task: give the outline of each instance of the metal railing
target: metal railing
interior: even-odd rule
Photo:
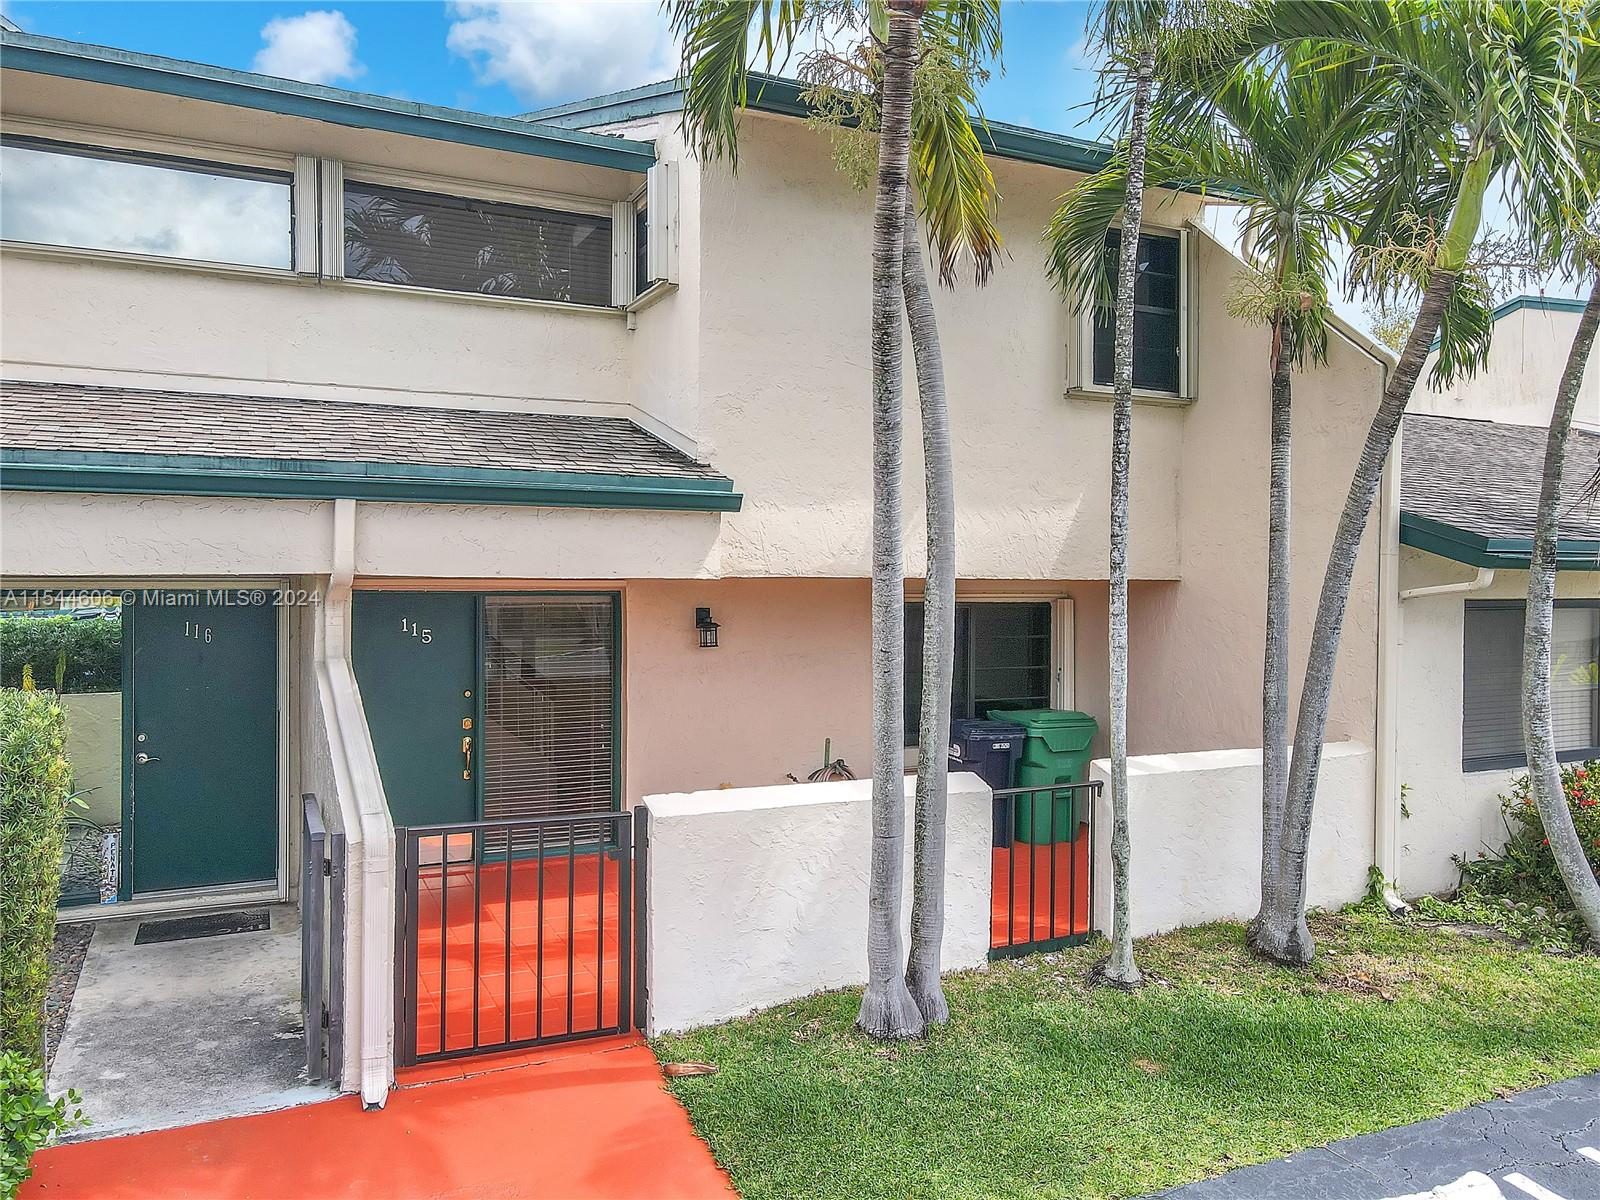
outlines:
[[[400,1061],[405,1064],[625,1032],[633,1029],[635,881],[632,813],[606,811],[397,829],[396,1023]]]
[[[990,958],[1001,958],[1060,948],[1086,940],[1094,928],[1094,813],[1102,787],[1100,780],[1079,783],[995,789],[995,846],[993,857]]]
[[[308,1078],[339,1083],[343,1053],[344,948],[346,879],[345,834],[327,832],[315,794],[302,795],[300,902],[301,932],[301,992]]]

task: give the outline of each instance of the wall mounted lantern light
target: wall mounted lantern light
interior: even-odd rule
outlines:
[[[695,625],[699,638],[699,647],[704,648],[716,648],[718,644],[718,636],[719,624],[712,619],[710,607],[696,607],[695,612]]]

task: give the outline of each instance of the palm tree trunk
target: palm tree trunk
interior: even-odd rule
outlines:
[[[902,517],[902,284],[905,204],[907,195],[912,81],[918,42],[921,4],[891,0],[881,103],[881,130],[872,240],[872,308],[871,331],[873,459],[872,588],[872,653],[874,734],[871,849],[867,951],[869,976],[857,1020],[858,1027],[874,1038],[906,1038],[922,1034],[924,1021],[905,984],[900,921],[905,829],[903,758],[904,565]]]
[[[1591,943],[1600,948],[1600,888],[1577,833],[1560,778],[1551,718],[1552,636],[1558,518],[1565,453],[1572,416],[1600,319],[1600,283],[1595,284],[1582,314],[1560,383],[1549,429],[1527,595],[1522,686],[1523,733],[1532,793],[1555,862],[1574,904],[1588,927]]]
[[[908,190],[904,226],[903,289],[916,369],[922,426],[927,528],[923,663],[914,836],[913,898],[906,984],[926,1022],[940,1025],[950,1018],[940,978],[945,909],[945,873],[948,794],[948,738],[952,697],[956,570],[954,481],[946,388],[937,321],[917,233],[915,203]]]
[[[1105,980],[1123,987],[1137,986],[1143,979],[1133,957],[1129,885],[1131,855],[1127,787],[1128,604],[1129,487],[1131,464],[1132,378],[1134,305],[1146,156],[1146,137],[1154,74],[1154,47],[1148,45],[1138,57],[1128,136],[1129,161],[1119,255],[1115,320],[1114,391],[1111,478],[1109,576],[1110,725],[1113,823],[1111,845],[1113,880],[1112,952],[1101,970]]]
[[[1435,267],[1430,275],[1417,318],[1370,426],[1336,531],[1319,599],[1299,709],[1285,801],[1284,836],[1275,886],[1269,903],[1264,887],[1263,908],[1249,933],[1250,945],[1260,954],[1280,962],[1305,965],[1314,955],[1314,943],[1305,921],[1308,844],[1321,752],[1348,595],[1362,536],[1381,481],[1384,464],[1447,303],[1456,286],[1458,272]]]
[[[1288,655],[1290,604],[1291,489],[1291,444],[1292,422],[1291,357],[1287,344],[1287,318],[1281,314],[1274,320],[1272,331],[1271,411],[1268,555],[1263,680],[1262,875],[1262,904],[1252,926],[1262,923],[1279,902],[1281,886],[1280,864],[1288,772],[1289,746],[1288,716],[1289,702]]]
[[[1285,802],[1284,835],[1274,899],[1252,924],[1248,942],[1258,953],[1280,962],[1302,965],[1311,961],[1315,946],[1305,919],[1308,848],[1322,748],[1346,606],[1361,540],[1381,481],[1385,461],[1481,222],[1483,201],[1495,167],[1495,147],[1481,143],[1466,164],[1451,216],[1423,293],[1419,311],[1369,429],[1336,530],[1319,599],[1299,706]]]

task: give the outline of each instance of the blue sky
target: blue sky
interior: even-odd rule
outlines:
[[[310,5],[210,0],[142,2],[7,0],[4,12],[28,31],[244,69],[278,66],[277,72],[383,94],[504,115],[666,76],[675,61],[657,5],[619,0],[545,0],[539,3],[342,2]],[[1006,73],[990,81],[984,100],[989,117],[1064,132],[1087,132],[1081,104],[1093,91],[1094,77],[1082,59],[1085,3],[1026,0],[1005,4]]]

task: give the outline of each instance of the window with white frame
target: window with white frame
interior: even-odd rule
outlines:
[[[343,190],[344,276],[349,279],[450,291],[601,306],[612,304],[612,221],[611,217],[460,197],[346,179]]]
[[[1070,654],[1072,636],[1070,600],[992,600],[957,601],[952,692],[952,719],[984,718],[990,709],[1022,709],[1071,706]],[[912,601],[905,604],[904,711],[906,746],[917,745],[920,723],[924,614],[922,602]]]
[[[292,263],[293,212],[292,173],[147,153],[8,135],[0,140],[0,237],[7,242],[158,257],[177,260],[288,270]]]
[[[1518,768],[1526,766],[1521,719],[1521,680],[1525,605],[1517,601],[1468,601],[1465,610],[1462,764],[1467,771]],[[1600,650],[1600,601],[1558,601],[1555,606],[1552,645],[1552,722],[1558,758],[1571,761],[1600,757],[1600,678],[1597,674],[1597,654]]]
[[[1146,230],[1140,237],[1135,290],[1135,314],[1133,336],[1133,387],[1138,395],[1187,399],[1192,396],[1188,304],[1189,244],[1185,233]],[[1114,314],[1112,306],[1099,302],[1087,305],[1071,327],[1068,340],[1069,390],[1088,393],[1110,393],[1114,379]],[[1116,277],[1121,240],[1120,230],[1113,229],[1106,234],[1104,268],[1110,280]]]

